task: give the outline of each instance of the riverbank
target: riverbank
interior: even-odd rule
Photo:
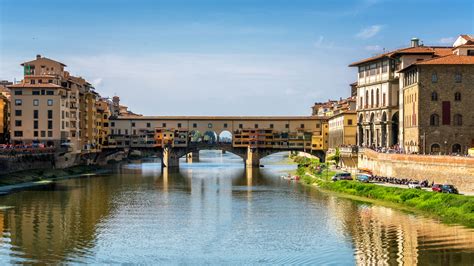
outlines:
[[[3,195],[27,189],[36,188],[49,187],[54,186],[55,181],[71,178],[75,178],[85,176],[89,176],[97,174],[104,174],[112,171],[108,168],[95,165],[85,166],[87,165],[82,165],[63,169],[44,169],[21,171],[4,175],[0,175],[0,195]]]
[[[447,194],[414,189],[408,189],[382,186],[374,184],[363,183],[355,181],[343,181],[331,182],[330,177],[335,173],[328,171],[332,174],[325,175],[317,172],[314,175],[314,169],[322,166],[317,163],[307,165],[299,165],[298,172],[302,178],[302,182],[309,185],[315,185],[322,189],[356,197],[362,200],[375,201],[381,202],[397,208],[413,211],[428,216],[437,218],[446,223],[455,223],[464,225],[474,229],[474,197],[461,195]]]

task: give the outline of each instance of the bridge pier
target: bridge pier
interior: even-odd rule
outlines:
[[[190,152],[186,154],[186,162],[189,163],[194,163],[199,162],[199,151],[194,151],[196,152]]]
[[[251,148],[249,147],[247,150],[247,154],[245,162],[246,166],[247,167],[251,168],[254,167],[258,167],[260,166],[260,162],[261,156],[258,150],[259,149]]]
[[[171,168],[175,168],[179,167],[179,158],[177,153],[172,150],[174,149],[168,148],[164,148],[163,150],[162,163],[162,167]]]

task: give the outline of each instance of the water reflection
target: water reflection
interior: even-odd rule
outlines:
[[[245,169],[239,158],[227,153],[210,152],[201,156],[201,163],[187,164],[183,161],[179,171],[162,171],[160,162],[155,160],[134,162],[117,167],[113,175],[63,181],[51,191],[27,191],[0,198],[0,206],[13,206],[9,209],[0,208],[0,262],[46,263],[67,262],[94,263],[208,263],[212,264],[233,263],[320,264],[324,263],[343,264],[472,264],[474,260],[474,232],[463,227],[443,225],[436,221],[378,206],[374,206],[338,197],[279,178],[281,171],[290,171],[294,166],[269,164],[264,168]],[[284,155],[275,155],[270,161],[279,161]]]

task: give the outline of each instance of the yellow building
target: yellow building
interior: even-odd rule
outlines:
[[[9,118],[9,103],[8,99],[4,95],[0,94],[0,144],[3,144],[7,142],[9,133]]]
[[[325,152],[328,148],[328,136],[329,130],[328,123],[326,120],[322,122],[322,129],[320,133],[321,134],[313,134],[311,140],[311,150],[315,151],[320,150],[324,150]]]
[[[329,135],[328,139],[329,141],[328,145],[329,149],[334,149],[340,147],[356,145],[356,139],[357,125],[356,123],[357,119],[357,115],[356,111],[346,111],[333,116],[329,120]]]
[[[109,119],[111,115],[110,107],[110,103],[105,99],[104,98],[100,98],[96,103],[96,126],[98,133],[97,140],[98,148],[99,150],[103,148],[108,146],[108,140],[110,132],[109,123]]]

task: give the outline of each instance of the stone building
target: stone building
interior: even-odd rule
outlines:
[[[345,111],[331,117],[328,122],[329,126],[329,138],[328,136],[329,144],[329,149],[334,149],[339,147],[356,145],[357,121],[357,114],[355,110],[350,111]]]
[[[474,97],[474,38],[467,42],[463,42],[466,35],[462,35],[458,39],[450,55],[416,62],[400,70],[403,75],[403,85],[402,89],[404,116],[404,145],[406,150],[413,153],[450,154],[466,154],[469,147],[474,147],[474,114],[471,101]]]
[[[9,135],[10,107],[10,101],[11,97],[10,90],[6,88],[7,85],[11,85],[13,83],[6,81],[0,81],[0,144],[3,144],[8,143],[10,134]]]
[[[399,101],[400,95],[400,83],[398,70],[407,66],[419,60],[423,60],[446,55],[451,53],[451,47],[424,46],[420,44],[419,39],[413,38],[409,47],[387,52],[350,64],[350,67],[358,67],[357,92],[358,139],[357,141],[358,145],[367,146],[388,147],[397,144],[402,144],[401,139],[403,128],[400,122],[403,110],[400,105],[403,101]]]

